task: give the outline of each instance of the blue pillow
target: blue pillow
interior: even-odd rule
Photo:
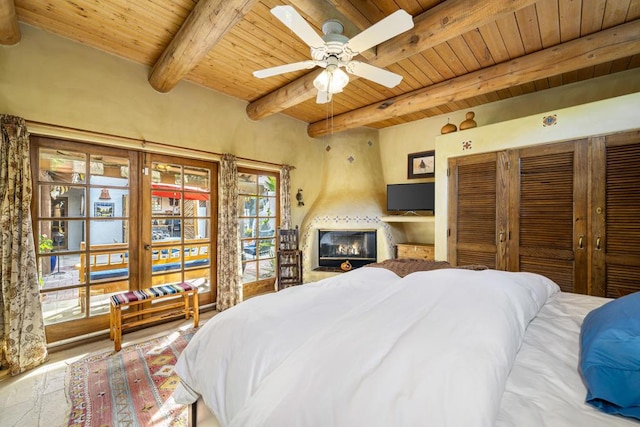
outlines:
[[[605,412],[640,419],[640,291],[609,302],[590,312],[583,321],[580,338],[580,370],[587,387],[587,403]]]

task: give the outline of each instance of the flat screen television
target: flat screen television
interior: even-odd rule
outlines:
[[[430,182],[428,183],[392,184],[387,184],[387,211],[394,212],[427,211],[435,211],[435,183]]]

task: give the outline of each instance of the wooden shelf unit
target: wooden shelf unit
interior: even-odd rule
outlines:
[[[302,260],[302,252],[299,248],[298,235],[298,226],[294,229],[278,229],[277,275],[277,290],[281,290],[288,287],[302,284],[303,279]]]

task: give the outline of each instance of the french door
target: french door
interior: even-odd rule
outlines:
[[[116,293],[158,285],[187,281],[199,287],[201,305],[212,303],[215,299],[211,284],[215,282],[215,232],[217,173],[216,163],[140,153],[134,151],[41,137],[31,135],[32,173],[35,191],[32,206],[32,215],[37,242],[37,254],[42,303],[48,343],[108,329],[110,296]]]
[[[217,227],[217,163],[155,154],[144,154],[143,195],[144,217],[142,231],[142,257],[141,280],[145,287],[173,283],[187,282],[198,287],[200,305],[209,304],[215,302],[215,281],[216,252],[214,242],[214,231]]]
[[[32,205],[32,214],[37,242],[37,252],[42,304],[48,342],[58,341],[108,328],[109,298],[113,293],[135,289],[138,279],[136,264],[136,236],[139,232],[137,211],[130,209],[131,202],[138,199],[139,180],[134,171],[139,170],[137,153],[124,150],[34,136],[31,140],[32,173],[35,190]]]
[[[247,298],[274,290],[276,278],[276,249],[275,240],[280,218],[278,213],[280,209],[278,191],[280,185],[278,173],[244,168],[238,168],[238,211],[242,252],[242,271],[243,297]]]

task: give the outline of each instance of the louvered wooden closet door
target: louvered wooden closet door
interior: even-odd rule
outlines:
[[[592,248],[593,264],[593,294],[615,298],[640,290],[640,132],[637,131],[598,138],[593,141],[594,164],[593,171],[594,177],[593,204],[592,215],[594,219],[592,234],[594,240]]]
[[[503,239],[506,239],[506,218],[505,199],[508,194],[504,164],[505,153],[490,153],[449,159],[449,218],[448,261],[455,265],[482,264],[494,269],[505,269],[504,243],[501,245],[499,234],[501,230]]]
[[[572,142],[541,146],[518,150],[519,164],[517,192],[511,198],[511,213],[510,224],[512,244],[510,248],[509,270],[531,272],[542,274],[552,279],[565,291],[587,293],[587,272],[586,268],[587,246],[587,225],[588,143],[586,139]]]

